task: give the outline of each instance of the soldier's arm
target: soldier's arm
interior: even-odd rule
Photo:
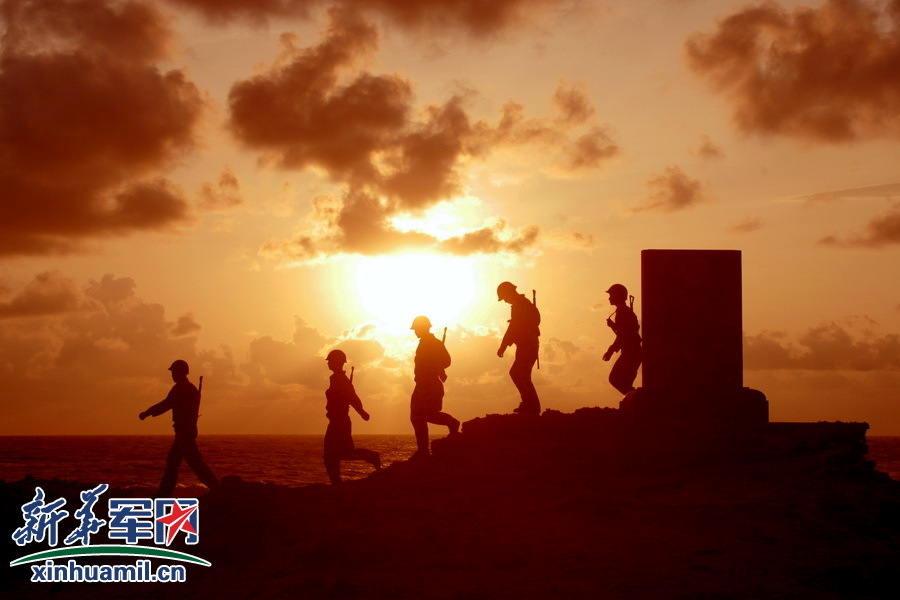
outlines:
[[[502,339],[500,347],[501,351],[505,350],[507,348],[512,345],[512,341],[514,334],[514,328],[512,320],[510,320],[506,331]]]
[[[368,412],[364,408],[361,400],[355,390],[352,383],[349,383],[348,398],[349,403],[364,420],[369,420],[370,416]]]
[[[622,349],[623,343],[623,335],[619,326],[613,329],[615,333],[615,338],[613,342],[610,346],[608,352],[611,354],[617,352]]]
[[[614,341],[610,346],[608,350],[610,354],[620,351],[622,347],[622,342],[619,335],[617,335]]]
[[[356,392],[354,387],[352,383],[348,383],[346,392],[349,404],[359,413],[361,414],[366,411],[364,411],[363,406],[361,400]]]
[[[616,321],[612,322],[610,319],[606,319],[608,324],[615,334],[615,338],[613,342],[609,347],[606,353],[607,357],[621,350],[623,342],[622,337],[620,323],[620,316],[617,310],[616,317]]]
[[[148,416],[158,416],[173,408],[173,393],[171,390],[165,399],[151,406],[139,415],[142,420]]]
[[[451,357],[445,346],[442,343],[441,347],[442,361],[444,366],[442,367],[445,369],[451,365],[452,361]]]

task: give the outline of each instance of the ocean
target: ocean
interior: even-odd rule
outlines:
[[[0,436],[0,481],[15,481],[29,475],[39,479],[57,478],[91,483],[104,482],[116,487],[157,487],[172,440],[172,436]],[[248,481],[294,486],[328,482],[322,461],[323,437],[312,435],[202,435],[197,439],[201,454],[218,477],[233,475]],[[381,453],[384,466],[408,458],[415,450],[415,439],[410,435],[354,435],[356,446],[371,449]],[[373,468],[365,462],[348,461],[342,463],[342,473],[346,480],[367,476]],[[193,488],[200,483],[186,464],[182,463],[179,473],[179,488]]]
[[[29,437],[0,437],[0,481],[15,481],[29,475],[39,479],[60,478],[88,483],[105,482],[117,487],[155,487],[158,483],[171,441],[171,436],[63,436]],[[273,483],[289,486],[298,486],[327,482],[322,460],[322,436],[224,435],[202,435],[198,441],[203,456],[218,476],[236,475],[247,481]],[[405,435],[358,435],[354,437],[356,445],[380,452],[385,465],[408,458],[415,449],[414,437]],[[869,457],[875,461],[879,469],[900,481],[900,437],[869,436]],[[364,477],[373,470],[368,464],[361,462],[343,462],[344,479]],[[182,464],[178,486],[189,489],[196,487],[198,482],[189,468]]]

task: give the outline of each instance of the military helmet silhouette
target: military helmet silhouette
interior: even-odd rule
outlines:
[[[432,325],[430,320],[427,316],[421,315],[416,317],[415,317],[411,325],[411,329],[415,330],[421,328],[426,329],[430,329]]]
[[[606,291],[609,294],[623,297],[627,297],[628,294],[627,289],[623,284],[615,283],[609,287]]]
[[[347,362],[347,356],[341,349],[335,349],[330,351],[326,357],[326,361],[330,362],[334,360],[338,361],[341,365]]]
[[[516,292],[516,286],[508,281],[504,281],[498,285],[497,290],[498,301],[503,300],[504,296]]]
[[[187,374],[189,373],[189,367],[186,361],[181,359],[177,359],[172,363],[168,369],[174,373]]]

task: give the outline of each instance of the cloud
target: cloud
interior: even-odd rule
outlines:
[[[833,143],[880,137],[897,137],[900,133],[900,14],[897,1],[878,3],[861,0],[828,0],[818,7],[799,7],[789,10],[770,2],[742,9],[719,22],[712,34],[695,34],[685,44],[687,59],[691,68],[731,101],[737,126],[745,132],[766,135],[779,135]]]
[[[493,0],[489,2],[466,0],[217,0],[168,0],[173,4],[198,11],[211,22],[220,23],[238,20],[261,23],[275,17],[295,17],[306,18],[316,9],[322,6],[335,6],[351,11],[383,16],[396,25],[409,29],[425,29],[442,32],[448,29],[457,29],[479,37],[489,36],[524,22],[537,11],[561,3],[556,0]]]
[[[776,369],[849,371],[900,370],[900,334],[878,334],[867,329],[857,332],[851,331],[846,327],[833,322],[811,328],[799,337],[796,344],[790,342],[786,335],[774,332],[764,332],[751,336],[744,336],[744,365],[749,370],[772,370]]]
[[[214,351],[197,348],[195,336],[180,337],[173,333],[176,323],[167,320],[164,306],[138,298],[134,279],[109,275],[80,286],[58,273],[40,275],[13,295],[6,307],[15,306],[18,318],[0,319],[0,377],[4,382],[3,401],[0,405],[0,417],[5,433],[50,432],[104,433],[147,430],[137,425],[136,412],[162,398],[171,383],[166,369],[176,357],[188,360],[193,374],[203,374],[218,388],[224,389],[235,380],[234,364],[227,349]],[[158,433],[170,431],[170,425],[163,420],[155,426]]]
[[[201,327],[190,312],[179,317],[178,319],[171,328],[171,331],[174,336],[182,336],[189,335],[193,333],[196,333],[201,330]]]
[[[759,218],[747,218],[731,226],[729,230],[734,233],[749,233],[762,229],[763,223]]]
[[[78,310],[82,304],[79,292],[74,282],[57,271],[48,271],[37,275],[21,290],[7,301],[0,301],[0,319],[56,315]]]
[[[649,179],[647,184],[651,191],[648,200],[634,208],[635,211],[653,211],[672,212],[685,209],[703,201],[705,198],[702,186],[699,181],[688,176],[677,166],[669,166],[663,173]]]
[[[802,197],[805,200],[810,203],[817,203],[849,199],[868,198],[881,198],[889,200],[900,197],[900,183],[886,184],[845,189],[833,191],[820,192]]]
[[[271,240],[260,249],[263,256],[296,262],[342,253],[373,254],[413,248],[426,248],[458,253],[519,252],[531,246],[538,237],[534,227],[512,235],[496,222],[447,238],[395,228],[390,220],[399,215],[420,213],[463,192],[463,165],[484,158],[496,147],[538,144],[565,152],[568,169],[594,169],[619,150],[603,127],[595,126],[571,141],[568,130],[593,117],[585,95],[578,90],[561,87],[557,92],[562,115],[557,119],[527,118],[520,104],[507,102],[496,124],[471,118],[466,106],[472,92],[459,92],[443,102],[414,110],[412,84],[398,75],[379,75],[353,70],[357,61],[377,49],[377,34],[373,26],[356,14],[332,8],[329,27],[319,44],[299,50],[291,37],[283,38],[284,50],[276,64],[266,72],[235,84],[229,94],[231,131],[243,145],[259,151],[283,169],[315,168],[346,188],[341,199],[315,203],[309,227],[290,240]]]
[[[900,204],[891,208],[887,212],[872,219],[866,226],[863,232],[845,237],[840,237],[836,235],[829,235],[822,238],[819,243],[825,246],[879,248],[892,245],[900,244]]]
[[[221,173],[217,183],[204,183],[200,191],[200,199],[199,206],[206,210],[214,211],[225,210],[241,204],[243,201],[241,194],[239,181],[232,171],[226,168]]]
[[[564,166],[569,170],[574,171],[597,168],[607,160],[619,154],[621,149],[615,144],[606,130],[600,127],[595,127],[586,133],[578,137],[567,149]]]
[[[135,280],[108,274],[80,286],[58,272],[42,273],[21,288],[7,292],[9,298],[0,300],[0,378],[4,382],[0,412],[0,431],[6,434],[50,433],[171,433],[170,418],[138,422],[137,413],[163,397],[172,384],[167,368],[176,357],[189,361],[192,380],[204,375],[204,392],[201,425],[204,432],[314,432],[324,425],[324,391],[329,377],[323,359],[326,348],[345,347],[356,365],[376,365],[383,356],[383,349],[368,331],[354,331],[332,340],[297,318],[293,335],[284,341],[268,336],[255,337],[246,347],[247,361],[239,364],[227,346],[213,349],[198,347],[196,332],[200,327],[190,312],[170,321],[163,305],[140,298]],[[391,424],[398,430],[408,421],[399,418]]]
[[[295,329],[292,339],[286,343],[268,336],[259,337],[252,340],[249,347],[249,361],[244,369],[255,380],[264,379],[280,385],[295,384],[310,386],[316,385],[321,379],[322,360],[319,356],[326,343],[326,339],[317,331],[306,324],[302,319],[295,318]]]
[[[554,95],[553,99],[560,112],[559,121],[565,125],[578,125],[587,122],[596,112],[594,107],[584,90],[580,87],[568,86],[561,84],[557,89]]]
[[[309,261],[337,254],[375,255],[414,250],[443,252],[462,255],[492,253],[520,253],[534,245],[539,235],[538,227],[530,227],[521,232],[508,232],[503,221],[458,235],[441,239],[419,231],[402,231],[393,227],[389,219],[397,213],[396,205],[363,192],[349,192],[339,203],[321,199],[315,203],[312,219],[314,234],[303,233],[286,240],[271,240],[262,246],[259,253],[267,258],[290,263]]]
[[[501,252],[514,253],[520,253],[534,245],[538,238],[539,231],[536,226],[529,227],[519,235],[509,238],[504,238],[500,235],[506,225],[502,224],[494,227],[485,227],[464,234],[460,236],[449,238],[440,242],[439,247],[442,251],[454,254],[464,255],[480,253],[497,253]]]
[[[198,90],[180,70],[161,71],[155,63],[165,59],[170,36],[165,18],[151,5],[138,2],[100,2],[81,0],[57,3],[28,0],[6,0],[0,9],[7,29],[0,58],[0,186],[6,201],[0,204],[0,254],[34,254],[75,251],[85,239],[167,228],[187,218],[187,205],[176,188],[153,174],[192,147],[194,129],[204,104]]]
[[[701,142],[695,152],[700,158],[707,159],[714,159],[721,158],[725,155],[720,146],[716,145],[708,136],[704,135],[701,139]]]

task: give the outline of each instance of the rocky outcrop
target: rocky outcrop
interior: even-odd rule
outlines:
[[[493,415],[465,423],[462,435],[435,442],[431,460],[398,463],[371,477],[335,488],[323,486],[290,489],[231,480],[202,500],[202,541],[190,550],[213,561],[213,567],[191,569],[188,583],[176,586],[93,586],[91,596],[266,598],[694,598],[898,597],[896,570],[900,536],[900,484],[877,472],[865,459],[865,423],[770,424],[762,430],[737,434],[635,424],[613,409],[582,409],[570,415],[551,411],[534,418]],[[77,586],[46,587],[24,583],[25,573],[5,569],[15,598],[46,595],[75,598],[85,592]],[[8,532],[32,481],[2,486],[3,516]],[[48,481],[48,491],[67,494],[73,503],[80,486]]]

